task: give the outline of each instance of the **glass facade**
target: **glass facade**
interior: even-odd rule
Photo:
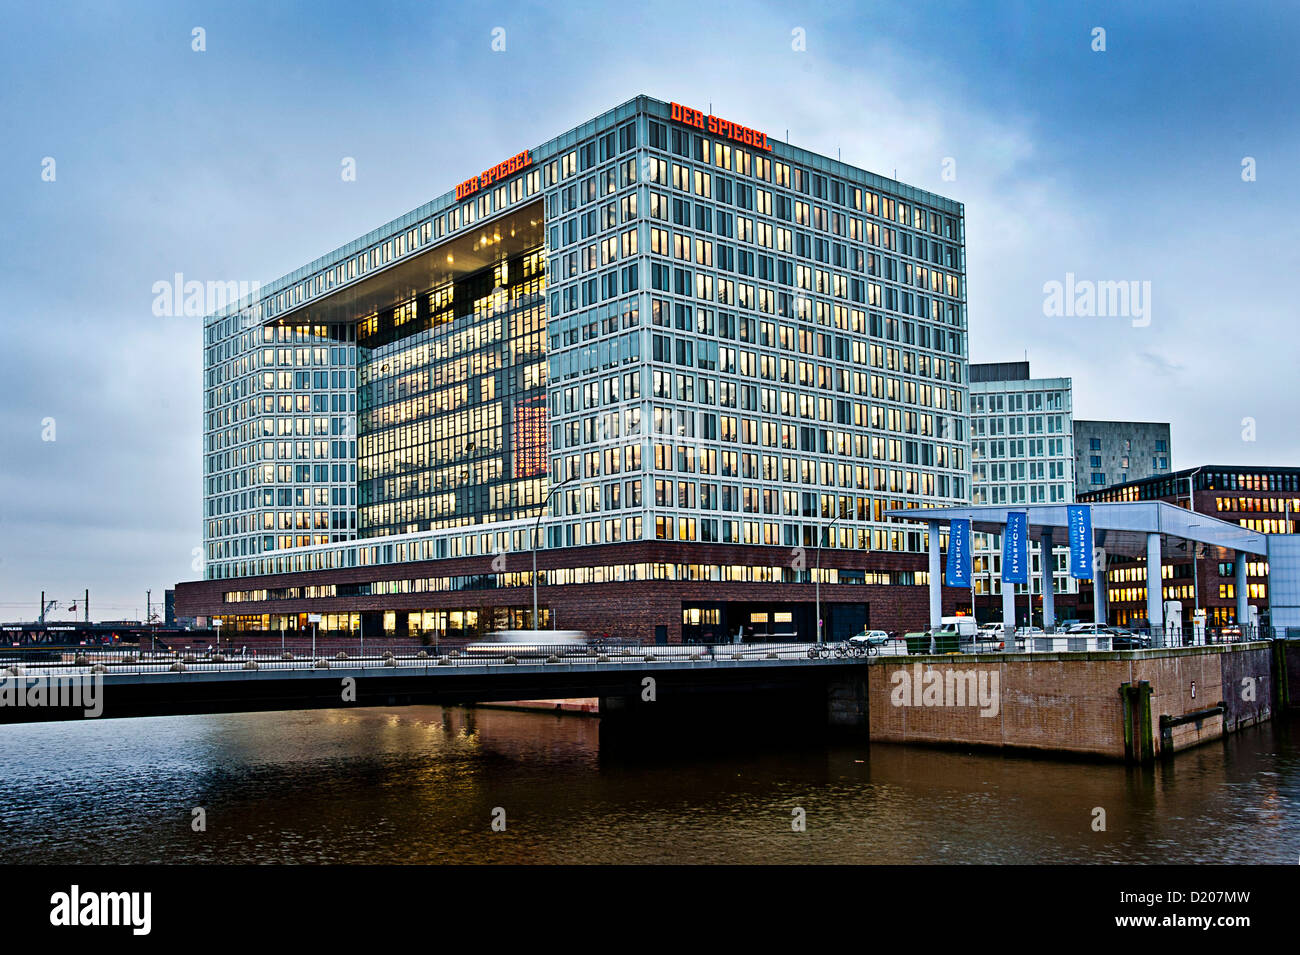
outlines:
[[[222,341],[210,341],[205,349],[204,474],[204,548],[207,563],[240,564],[252,556],[351,540],[356,537],[355,329],[347,325],[305,325],[277,322],[252,327],[241,317],[234,318],[234,332]]]
[[[963,208],[961,204],[782,143],[749,144],[673,120],[669,104],[641,96],[513,159],[508,169],[473,181],[303,268],[265,287],[257,298],[207,319],[206,577],[223,578],[523,550],[550,479],[565,485],[552,499],[543,544],[555,547],[661,540],[922,552],[924,534],[885,521],[888,508],[966,503],[971,495]],[[262,377],[261,339],[281,325],[309,326],[316,347],[285,377]],[[493,255],[508,222],[532,216],[538,241]],[[433,273],[454,248],[457,272],[420,284]],[[266,521],[293,525],[282,534],[262,533]]]
[[[1025,506],[1074,502],[1074,462],[1072,408],[1072,381],[1068,378],[1030,379],[1028,362],[973,366],[970,393],[972,465],[972,504]],[[972,540],[976,594],[1000,594],[1001,535],[975,533]],[[1077,583],[1068,575],[1068,547],[1053,547],[1053,592],[1077,593]],[[1030,557],[1033,576],[1030,585],[1019,585],[1019,592],[1041,593],[1041,547],[1038,541],[1030,541]]]

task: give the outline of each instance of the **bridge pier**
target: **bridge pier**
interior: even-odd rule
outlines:
[[[829,679],[826,684],[826,715],[827,725],[834,729],[861,731],[865,740],[869,727],[868,682],[866,670],[861,669],[843,677]]]
[[[832,730],[849,730],[865,739],[868,725],[868,681],[865,667],[859,666],[821,675],[818,679],[781,686],[710,687],[700,692],[677,686],[630,683],[619,692],[599,696],[601,743],[635,740],[638,745],[724,739],[731,744],[744,737],[760,740],[806,737]]]

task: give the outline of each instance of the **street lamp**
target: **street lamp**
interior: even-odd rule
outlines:
[[[553,495],[566,485],[577,479],[579,475],[575,473],[565,480],[551,488],[542,509],[540,509],[535,522],[532,538],[532,578],[533,600],[533,626],[534,630],[540,630],[538,611],[537,554],[537,535],[539,530],[541,518],[549,508],[549,503]]]
[[[816,605],[816,622],[817,644],[823,644],[822,621],[820,606],[821,549],[826,530],[833,530],[842,515],[838,515],[825,530],[819,526],[819,537],[817,547],[816,574],[815,581]]]
[[[1194,604],[1196,613],[1199,613],[1200,609],[1198,575],[1198,546],[1196,540],[1188,541],[1190,547],[1193,569],[1193,578]],[[1206,526],[1199,523],[1188,523],[1188,529]]]

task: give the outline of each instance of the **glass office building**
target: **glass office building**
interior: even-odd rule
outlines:
[[[1074,475],[1072,381],[1068,378],[1031,378],[1029,362],[973,363],[969,370],[972,450],[972,504],[1022,506],[1074,502]],[[1001,536],[977,532],[972,541],[975,593],[990,596],[1001,594]],[[1074,594],[1078,588],[1068,572],[1068,547],[1053,547],[1053,593]],[[1030,541],[1031,583],[1017,586],[1020,593],[1041,594],[1041,543]],[[980,607],[981,615],[1000,619],[1000,601],[989,599]]]
[[[772,139],[759,131],[682,106],[640,97],[473,176],[435,200],[268,285],[253,299],[211,315],[205,323],[204,580],[229,586],[182,585],[178,599],[197,615],[217,613],[213,601],[264,604],[238,595],[293,591],[290,576],[527,553],[537,524],[543,551],[604,547],[608,566],[623,566],[612,546],[673,544],[676,564],[695,547],[714,547],[709,567],[793,565],[796,584],[809,581],[800,561],[773,556],[814,548],[877,559],[876,584],[913,579],[926,545],[921,532],[886,523],[887,508],[966,503],[970,496],[964,222],[961,204]],[[287,600],[342,599],[308,587]],[[493,587],[531,585],[510,568]],[[864,575],[827,556],[828,572]]]

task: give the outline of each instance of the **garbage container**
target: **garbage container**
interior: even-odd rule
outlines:
[[[935,651],[938,654],[955,653],[959,652],[959,639],[957,631],[938,631],[934,633]]]
[[[913,632],[905,634],[904,638],[907,646],[907,651],[909,655],[921,654],[928,654],[930,651],[930,634],[927,632]]]

